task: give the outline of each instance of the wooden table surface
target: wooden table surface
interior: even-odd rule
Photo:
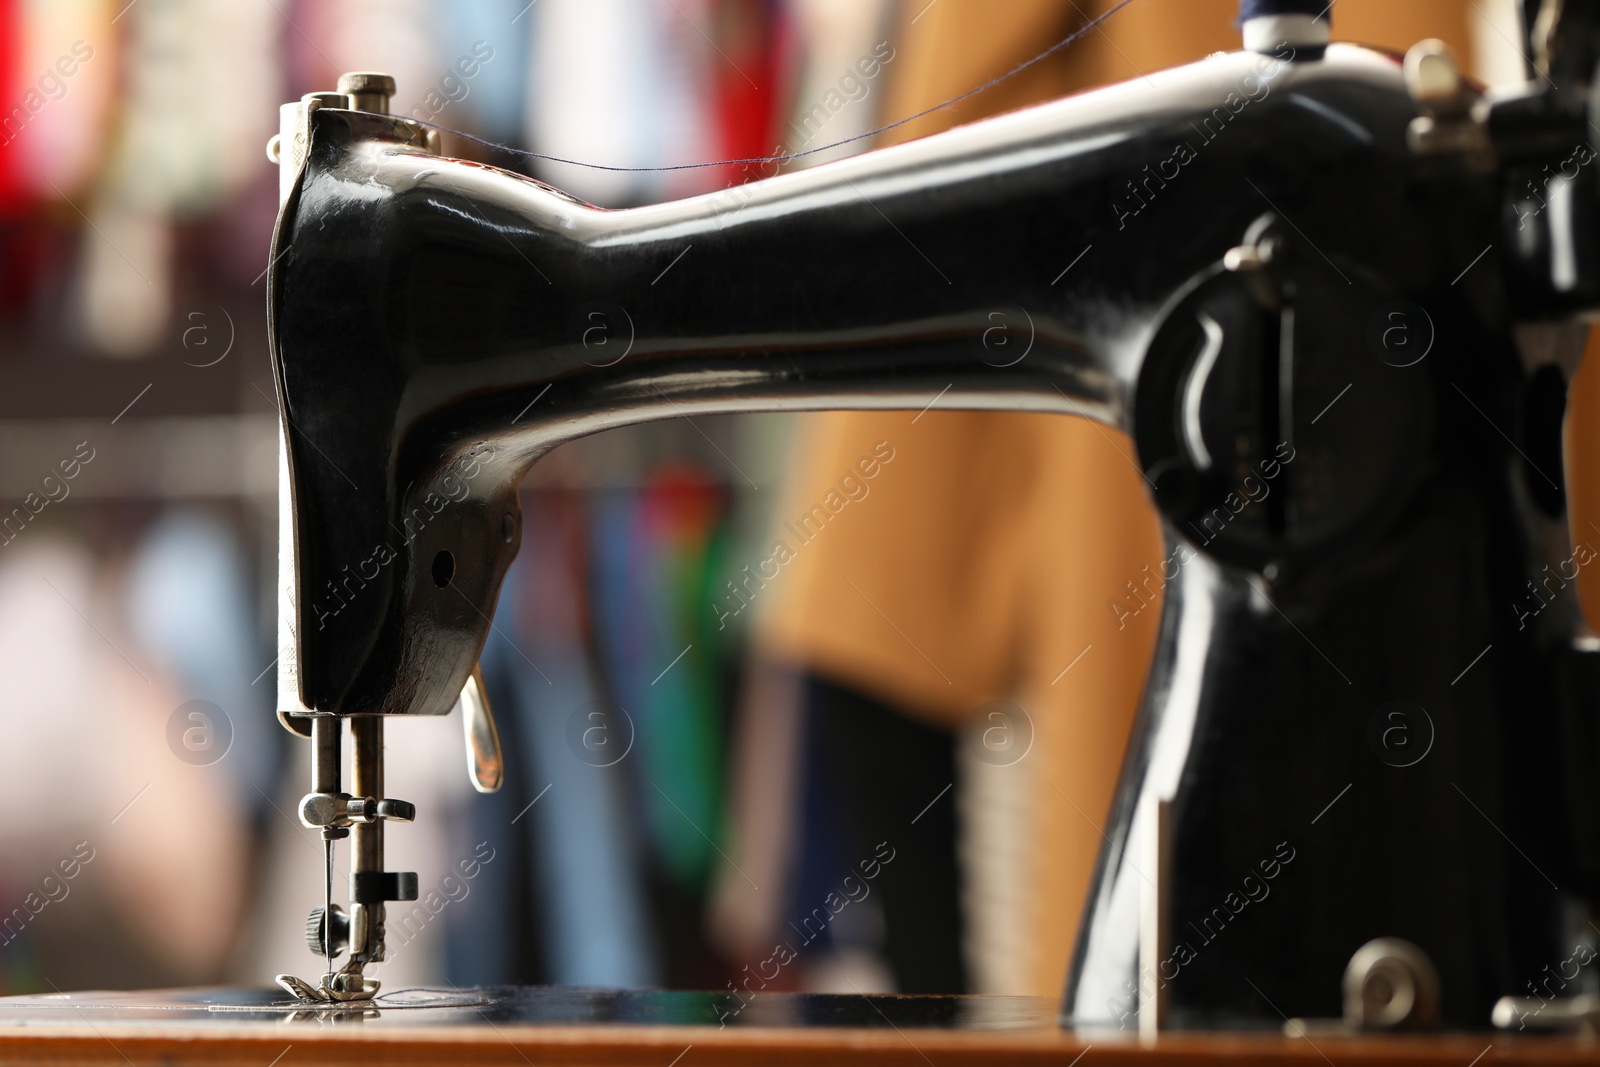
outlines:
[[[759,996],[726,1027],[696,1019],[715,994],[617,993],[588,991],[464,991],[489,998],[457,1007],[386,1007],[374,1016],[309,1014],[227,1004],[240,990],[175,993],[95,994],[0,999],[0,1062],[122,1065],[214,1063],[278,1067],[313,1064],[378,1064],[643,1065],[657,1067],[747,1064],[890,1064],[908,1067],[960,1067],[967,1064],[1188,1065],[1273,1065],[1500,1067],[1509,1064],[1600,1064],[1600,1046],[1576,1038],[1487,1034],[1294,1038],[1272,1033],[1174,1033],[1147,1044],[1130,1035],[1073,1033],[1056,1027],[1052,1001],[1001,997],[957,998]]]

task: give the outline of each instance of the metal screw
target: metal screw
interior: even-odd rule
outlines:
[[[343,73],[338,80],[337,91],[349,95],[354,109],[382,114],[388,113],[390,100],[396,94],[396,81],[391,75],[381,72],[362,71]]]

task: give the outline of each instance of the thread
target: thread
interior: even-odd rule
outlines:
[[[804,158],[877,136],[954,105],[1000,84],[1064,49],[1136,0],[1120,0],[1113,7],[1050,47],[1006,72],[974,88],[942,102],[890,123],[822,146],[773,156],[742,158],[653,167],[616,166],[586,162],[514,147],[426,121],[416,120],[420,124],[511,155],[594,170],[627,173],[654,173],[734,166],[746,166],[782,163]],[[1246,4],[1267,2],[1267,0],[1244,0]],[[1295,0],[1279,0],[1284,4]]]

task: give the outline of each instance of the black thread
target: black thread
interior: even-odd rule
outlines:
[[[629,173],[655,173],[720,167],[780,163],[803,158],[877,136],[956,104],[1002,83],[1065,48],[1095,28],[1135,0],[1120,0],[1112,8],[1049,48],[990,81],[931,107],[874,129],[819,147],[772,156],[733,159],[655,167],[632,167],[595,164],[513,147],[423,120],[416,120],[422,125],[513,155],[594,170]]]

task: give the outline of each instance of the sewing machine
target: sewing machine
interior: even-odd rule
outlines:
[[[1435,42],[1400,58],[1328,41],[1315,5],[1289,2],[1245,22],[1246,50],[716,195],[606,212],[523,176],[441,156],[435,130],[387,111],[393,80],[361,72],[285,107],[274,147],[283,198],[269,269],[272,346],[282,418],[279,718],[311,743],[311,785],[298,814],[325,839],[330,873],[307,939],[328,962],[321,981],[279,980],[308,1005],[366,1001],[384,957],[386,904],[416,897],[417,876],[384,870],[385,828],[418,813],[385,791],[382,738],[389,721],[462,709],[472,781],[488,791],[502,778],[499,745],[476,665],[520,531],[518,480],[562,441],[646,420],[757,410],[969,408],[1084,416],[1130,433],[1168,539],[1160,636],[1062,1008],[1063,1025],[1118,1027],[1364,1029],[1579,1025],[1595,1008],[1560,964],[1589,942],[1589,904],[1600,885],[1600,816],[1591,767],[1600,750],[1600,646],[1583,625],[1573,578],[1595,550],[1568,532],[1560,439],[1566,393],[1600,294],[1600,195],[1588,146],[1600,36],[1600,2],[1525,2],[1531,81],[1518,93],[1484,98]],[[333,902],[332,849],[350,838],[349,912]],[[340,780],[345,724],[353,747],[353,781]]]

